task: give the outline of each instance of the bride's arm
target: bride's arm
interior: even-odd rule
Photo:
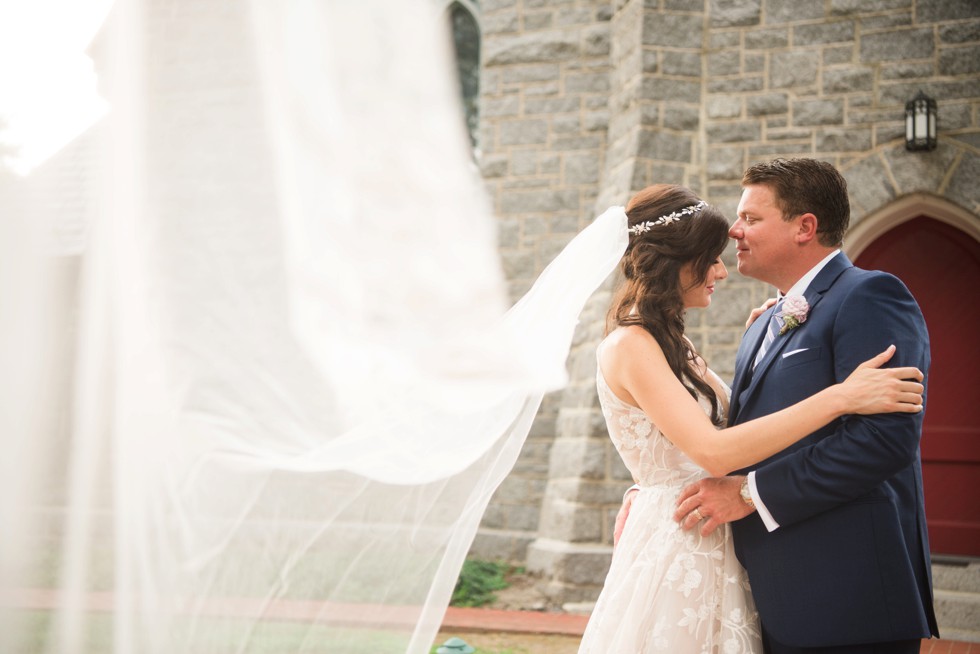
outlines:
[[[696,463],[714,476],[720,476],[764,460],[837,418],[850,413],[921,412],[921,384],[901,380],[912,378],[922,380],[921,372],[914,368],[877,368],[890,358],[892,349],[864,364],[844,382],[825,389],[807,399],[780,411],[733,427],[717,430],[701,407],[672,372],[659,345],[651,335],[640,327],[627,327],[619,331],[600,353],[600,364],[604,377],[612,390],[623,399],[640,407],[667,437]]]

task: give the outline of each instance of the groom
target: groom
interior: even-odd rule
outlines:
[[[847,415],[758,465],[725,478],[705,479],[683,491],[675,517],[687,530],[700,523],[702,534],[731,521],[737,554],[747,571],[761,619],[766,651],[775,654],[919,653],[920,638],[938,635],[932,604],[931,575],[919,452],[922,414]],[[728,424],[737,424],[777,411],[842,380],[860,363],[894,344],[898,347],[890,365],[915,366],[927,374],[929,363],[928,335],[921,311],[905,286],[892,275],[858,269],[839,250],[850,217],[846,183],[833,166],[810,158],[763,162],[746,170],[737,219],[729,233],[736,243],[738,272],[775,286],[787,299],[761,315],[746,331],[737,354]]]

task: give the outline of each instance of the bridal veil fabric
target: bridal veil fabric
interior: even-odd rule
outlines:
[[[429,0],[251,0],[117,0],[90,48],[108,110],[104,118],[26,176],[0,172],[0,428],[5,452],[0,463],[0,652],[155,654],[214,652],[428,652],[486,504],[518,454],[544,392],[559,388],[577,316],[588,297],[613,270],[626,246],[626,213],[615,207],[584,230],[509,312],[495,241],[495,223],[463,130],[442,15]],[[54,237],[74,232],[77,245],[65,252]]]

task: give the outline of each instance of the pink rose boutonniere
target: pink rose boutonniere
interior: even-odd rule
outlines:
[[[787,295],[783,302],[781,310],[777,316],[782,319],[783,324],[779,332],[782,335],[794,329],[806,321],[809,310],[809,306],[805,298],[799,295]]]

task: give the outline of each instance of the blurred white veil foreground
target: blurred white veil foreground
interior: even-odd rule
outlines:
[[[4,450],[0,464],[0,652],[156,654],[219,652],[427,652],[488,500],[518,455],[543,393],[560,386],[574,326],[587,297],[615,267],[627,243],[622,209],[606,213],[575,240],[508,314],[491,211],[469,157],[441,18],[429,0],[253,0],[118,0],[92,49],[110,114],[78,140],[88,145],[68,163],[49,163],[25,178],[0,177],[0,431]],[[51,231],[69,210],[87,216],[86,246],[78,257],[48,255]]]

